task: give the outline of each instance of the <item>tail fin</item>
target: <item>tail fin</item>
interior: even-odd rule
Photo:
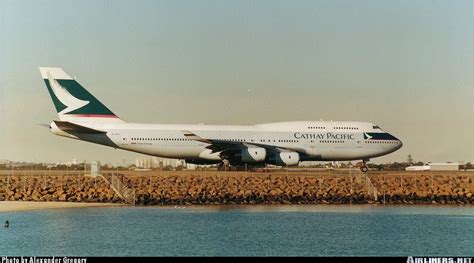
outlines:
[[[79,84],[76,80],[72,78],[60,68],[44,67],[40,67],[39,69],[57,112],[61,121],[92,122],[123,122],[122,120]]]

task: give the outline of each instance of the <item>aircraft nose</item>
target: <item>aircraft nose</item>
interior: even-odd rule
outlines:
[[[403,145],[402,141],[398,138],[392,135],[391,135],[397,142],[395,146],[396,151],[397,150],[400,149]]]

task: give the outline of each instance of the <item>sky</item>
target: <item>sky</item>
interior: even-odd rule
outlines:
[[[474,161],[474,1],[414,0],[387,1],[371,0],[349,1],[284,1],[272,0],[252,1],[202,0],[198,1],[66,0],[0,0],[0,159],[20,161],[51,162],[77,160],[94,160],[114,164],[131,163],[142,155],[55,136],[39,124],[47,124],[58,118],[38,70],[39,66],[61,67],[125,121],[153,123],[251,124],[284,121],[312,120],[369,121],[377,124],[403,141],[404,145],[398,152],[371,160],[375,163],[405,161],[410,153],[415,161]]]

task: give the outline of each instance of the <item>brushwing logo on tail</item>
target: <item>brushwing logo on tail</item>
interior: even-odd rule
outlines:
[[[62,103],[68,107],[66,108],[57,114],[66,114],[75,110],[81,108],[90,103],[90,101],[81,100],[77,98],[72,95],[53,78],[49,72],[48,73],[48,79],[52,90],[56,96],[61,102]]]
[[[373,136],[371,136],[364,132],[364,138],[365,140],[369,140],[373,138]]]

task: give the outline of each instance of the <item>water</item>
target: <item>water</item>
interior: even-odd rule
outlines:
[[[10,220],[10,228],[0,228],[0,255],[39,255],[138,256],[332,256],[357,256],[462,255],[474,255],[474,206],[385,206],[242,206],[211,207],[124,207],[65,209],[7,213],[0,213],[0,222]]]

